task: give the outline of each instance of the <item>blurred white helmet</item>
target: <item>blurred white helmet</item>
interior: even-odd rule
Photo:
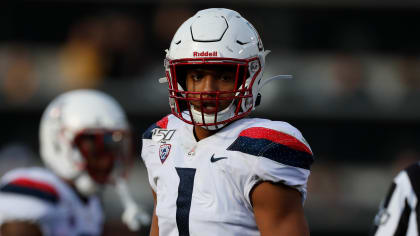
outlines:
[[[124,169],[115,167],[119,164],[123,165],[126,158],[130,157],[130,140],[129,125],[124,112],[120,106],[113,98],[106,94],[95,90],[75,90],[63,94],[54,99],[48,106],[43,114],[40,125],[40,150],[41,156],[45,164],[59,176],[64,179],[72,181],[79,192],[86,196],[96,193],[98,189],[101,185],[109,182],[112,178],[111,174],[123,174],[115,171]],[[106,165],[105,170],[98,167],[98,165]]]
[[[253,26],[236,11],[221,8],[219,9],[208,9],[199,11],[192,17],[182,24],[175,34],[166,55],[165,63],[166,77],[169,84],[169,103],[173,114],[185,122],[212,130],[220,128],[232,121],[248,115],[259,103],[258,95],[262,85],[266,83],[261,83],[265,62],[265,57],[269,51],[265,51],[261,39]],[[200,92],[199,102],[211,102],[216,103],[221,100],[232,100],[231,105],[225,109],[213,114],[209,114],[195,110],[190,102],[197,99],[190,96],[199,92],[186,92],[185,69],[195,65],[205,65],[235,67],[235,90],[227,92]],[[219,95],[227,93],[232,95],[228,97]]]

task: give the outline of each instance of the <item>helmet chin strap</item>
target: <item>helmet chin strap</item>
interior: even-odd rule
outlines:
[[[78,192],[84,196],[88,197],[98,192],[100,188],[100,186],[90,177],[88,173],[84,172],[83,173],[74,179],[74,184]]]
[[[204,113],[202,117],[202,112],[195,110],[193,105],[191,103],[191,108],[190,106],[191,112],[193,117],[192,118],[194,122],[199,123],[204,123],[208,124],[211,123],[215,123],[215,116],[216,115],[212,114],[211,115]],[[235,107],[233,104],[233,100],[232,102],[228,107],[223,110],[218,112],[217,115],[217,122],[224,121],[229,119],[233,117],[235,113]],[[208,130],[216,130],[221,128],[225,126],[227,124],[225,123],[222,124],[206,126],[201,126],[204,128]],[[203,117],[204,115],[204,119],[203,121]]]
[[[88,197],[92,195],[97,193],[99,191],[100,187],[90,176],[84,168],[78,168],[78,173],[74,173],[77,174],[71,178],[76,189],[80,194],[86,197]],[[70,161],[72,161],[76,167],[77,166],[81,164],[79,163],[82,162],[83,158],[81,152],[76,148],[72,148],[72,155]],[[78,163],[80,164],[75,164]]]
[[[116,182],[115,189],[120,198],[122,204],[124,208],[124,211],[121,218],[124,223],[128,226],[131,231],[137,231],[143,226],[150,224],[151,217],[149,215],[144,209],[142,205],[137,204],[134,199],[125,180],[126,179],[118,178]]]

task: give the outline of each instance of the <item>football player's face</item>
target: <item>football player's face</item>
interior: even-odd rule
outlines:
[[[222,92],[231,91],[235,90],[235,82],[236,78],[234,69],[223,67],[219,68],[215,67],[205,67],[201,68],[188,69],[186,75],[186,83],[187,91],[192,92],[210,92],[202,95],[202,99],[216,98],[217,94],[215,92],[219,91]],[[213,101],[209,100],[201,101],[191,101],[192,105],[194,105],[194,109],[198,111],[202,111],[208,114],[213,114],[226,108],[232,103],[232,99],[222,100]],[[233,97],[235,93],[220,93],[217,98],[224,98]],[[200,94],[190,94],[189,97],[194,98],[200,98]]]
[[[115,161],[120,156],[122,147],[122,140],[116,140],[116,135],[120,135],[115,132],[105,132],[107,133],[89,134],[84,134],[76,139],[76,144],[86,161],[86,165],[85,167],[90,176],[98,183],[103,184],[107,182],[110,175],[113,170]]]

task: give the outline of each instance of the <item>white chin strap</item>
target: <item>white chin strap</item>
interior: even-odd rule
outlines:
[[[127,225],[130,230],[135,231],[140,230],[142,226],[150,225],[151,218],[149,214],[145,211],[143,207],[135,202],[132,196],[128,186],[124,179],[117,179],[115,189],[120,198],[121,201],[124,208],[124,211],[121,218],[123,222]]]
[[[204,123],[206,124],[215,123],[215,116],[214,114],[208,114],[204,113],[202,117],[202,112],[195,110],[193,105],[191,103],[191,108],[192,118],[194,122],[199,123]],[[216,121],[219,122],[227,120],[233,117],[235,113],[235,107],[232,102],[228,107],[221,111],[217,113],[217,119]],[[214,125],[208,126],[201,126],[204,128],[210,130],[216,130],[221,128],[227,124],[225,123],[223,124]],[[204,115],[204,119],[203,121],[203,117]]]
[[[90,196],[97,193],[99,191],[100,187],[86,172],[84,172],[74,180],[74,182],[75,186],[79,193],[83,195],[84,196]]]

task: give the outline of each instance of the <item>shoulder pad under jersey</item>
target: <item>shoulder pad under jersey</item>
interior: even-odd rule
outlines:
[[[157,122],[153,124],[143,133],[142,138],[145,139],[151,139],[153,134],[153,130],[156,128],[166,129],[168,124],[168,116],[166,116]]]
[[[309,170],[311,165],[313,162],[313,153],[301,134],[296,128],[284,122],[275,122],[271,121],[268,125],[263,123],[262,126],[259,126],[247,128],[240,132],[239,137],[229,146],[227,150],[240,152],[256,156],[261,156],[282,164],[307,169]]]
[[[57,204],[60,198],[58,191],[54,185],[44,178],[38,178],[30,174],[26,175],[24,171],[20,170],[16,171],[12,171],[10,174],[6,174],[5,177],[0,186],[0,193],[11,193],[16,194],[23,195],[36,198],[52,204]]]

